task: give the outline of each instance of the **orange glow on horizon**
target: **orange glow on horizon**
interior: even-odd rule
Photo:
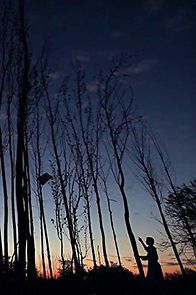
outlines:
[[[180,271],[177,266],[171,265],[161,265],[164,276],[167,274],[178,273],[180,273]],[[53,274],[54,278],[58,278],[59,276],[60,263],[58,258],[57,256],[54,260],[53,258]],[[130,262],[126,261],[125,260],[122,266],[132,272],[132,273],[137,275],[138,274],[138,270],[136,266],[130,266]],[[86,259],[84,262],[85,268],[87,270],[89,270],[93,268],[93,264],[91,260],[90,262],[90,259]],[[42,276],[43,274],[43,272],[40,259],[37,259],[37,269],[40,275]],[[47,270],[46,269],[47,274],[47,278],[50,278],[49,272],[48,270],[47,261],[45,261]],[[147,269],[147,264],[143,264],[144,270],[145,275],[146,275]]]

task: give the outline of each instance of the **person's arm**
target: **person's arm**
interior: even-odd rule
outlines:
[[[148,260],[148,256],[139,256],[141,260],[145,261]]]
[[[142,238],[138,237],[140,238],[138,239],[146,251],[148,252],[148,248],[143,241]]]

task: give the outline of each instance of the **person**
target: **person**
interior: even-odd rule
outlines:
[[[148,262],[148,267],[146,279],[150,282],[156,284],[156,285],[161,283],[164,279],[162,270],[160,265],[158,261],[158,256],[156,248],[154,246],[154,238],[150,237],[147,237],[146,240],[146,245],[143,241],[139,236],[139,240],[142,245],[147,253],[147,255],[145,256],[141,256],[139,257],[143,260],[147,260]]]

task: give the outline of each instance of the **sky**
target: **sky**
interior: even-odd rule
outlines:
[[[195,79],[196,75],[195,70],[195,40],[193,36],[195,29],[194,9],[196,8],[196,1],[156,0],[127,1],[117,0],[71,0],[27,0],[26,9],[30,35],[33,49],[38,52],[47,39],[49,46],[49,58],[54,78],[58,80],[62,76],[70,74],[72,61],[76,59],[80,60],[92,76],[107,65],[112,57],[118,54],[125,53],[130,55],[132,65],[129,72],[131,79],[131,85],[134,91],[134,99],[137,110],[149,123],[158,137],[167,149],[175,171],[176,184],[187,182],[196,175],[196,118]],[[137,179],[127,184],[127,191],[130,195],[129,200],[132,226],[136,236],[153,236],[159,239],[160,224],[154,220],[153,215],[157,216],[157,210],[146,192],[138,187]],[[120,247],[124,262],[127,267],[133,262],[131,251],[124,225],[123,216],[119,219],[119,214],[122,210],[121,203],[113,203],[114,217],[119,221],[116,225],[120,238]],[[169,258],[169,254],[160,252],[160,259],[166,272],[169,266],[174,262]],[[110,260],[115,255],[111,239],[108,237]],[[48,211],[48,215],[52,214],[52,207],[48,199],[45,206]],[[97,236],[96,244],[99,245],[99,234],[96,228],[97,220],[94,225]],[[58,249],[58,242],[54,234],[53,243]],[[93,92],[93,81],[88,85]],[[144,251],[139,247],[139,252]],[[38,232],[35,236],[38,240]],[[108,220],[106,219],[106,229]],[[46,195],[48,191],[46,186]]]
[[[33,46],[39,49],[46,39],[49,43],[50,61],[56,77],[69,74],[72,61],[77,58],[84,64],[89,72],[94,73],[104,67],[112,56],[121,53],[126,53],[132,56],[132,66],[130,70],[131,80],[138,112],[146,118],[163,141],[168,149],[175,168],[180,172],[177,181],[181,182],[187,181],[195,175],[195,155],[196,139],[195,135],[196,127],[196,107],[194,78],[195,74],[195,39],[193,35],[195,30],[194,9],[196,5],[195,1],[142,0],[138,1],[122,1],[118,0],[110,1],[55,0],[34,1],[28,0],[27,4],[32,42]]]

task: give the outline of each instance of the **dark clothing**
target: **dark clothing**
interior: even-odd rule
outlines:
[[[149,247],[145,247],[145,249],[147,252],[147,256],[140,256],[142,260],[148,260],[148,264],[147,279],[150,281],[155,282],[159,282],[163,280],[163,275],[161,267],[158,261],[158,257],[156,249],[154,246],[147,246]]]

